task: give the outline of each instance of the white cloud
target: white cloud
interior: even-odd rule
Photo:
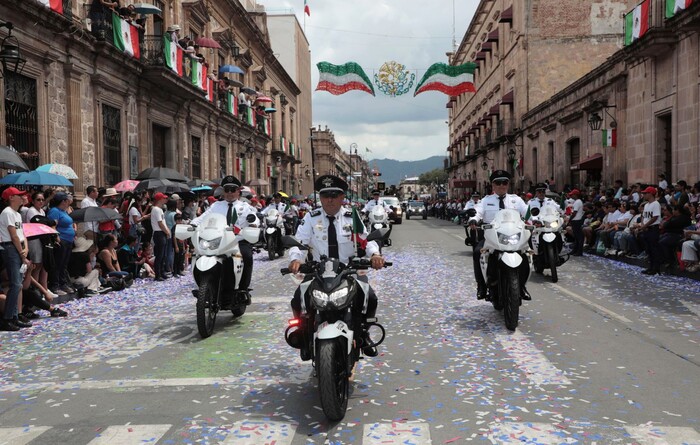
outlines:
[[[435,0],[431,2],[412,0],[357,0],[351,1],[307,0],[312,16],[306,18],[306,32],[310,45],[312,61],[312,84],[314,88],[318,82],[318,71],[314,68],[317,62],[326,61],[336,64],[354,61],[360,64],[372,80],[383,63],[394,60],[402,64],[416,75],[413,87],[405,95],[394,98],[386,96],[375,87],[376,97],[356,91],[337,96],[321,91],[313,93],[313,125],[327,126],[334,132],[336,141],[348,151],[351,143],[357,143],[361,151],[368,146],[372,151],[369,158],[391,158],[401,160],[417,160],[436,155],[445,155],[448,143],[447,110],[447,96],[436,92],[426,92],[414,98],[413,93],[417,82],[432,63],[448,61],[445,53],[452,50],[453,4],[455,8],[456,40],[459,45],[478,4],[479,0]],[[303,25],[303,0],[258,0],[271,13],[293,10]]]

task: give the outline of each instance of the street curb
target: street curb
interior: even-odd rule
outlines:
[[[629,258],[625,256],[606,256],[593,251],[584,252],[588,255],[594,256],[606,259],[625,263],[645,268],[649,265],[646,259]],[[681,271],[678,267],[670,269],[663,273],[665,275],[669,275],[691,279],[700,281],[700,271],[696,272]]]

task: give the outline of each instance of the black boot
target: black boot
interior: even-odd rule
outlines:
[[[478,284],[477,291],[477,299],[479,300],[483,300],[487,298],[487,294],[488,294],[485,284]]]

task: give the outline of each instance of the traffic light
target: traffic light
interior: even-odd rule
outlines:
[[[386,189],[386,185],[385,182],[380,182],[382,181],[378,182],[377,183],[377,189],[380,191],[384,191]]]

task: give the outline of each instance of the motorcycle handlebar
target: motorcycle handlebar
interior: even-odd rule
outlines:
[[[371,267],[371,261],[366,259],[359,259],[361,260],[356,260],[352,263],[355,268],[364,269]],[[314,273],[314,264],[305,263],[301,264],[298,272],[304,274]],[[292,273],[289,268],[283,268],[279,270],[282,275],[286,275]],[[394,264],[391,262],[385,262],[383,267],[389,267]]]

